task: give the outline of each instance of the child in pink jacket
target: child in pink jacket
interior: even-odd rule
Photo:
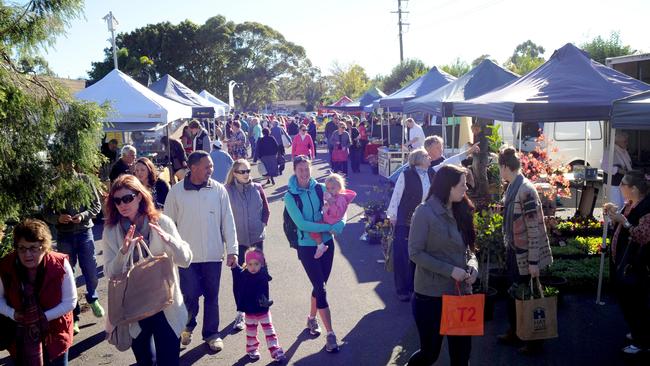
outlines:
[[[292,158],[293,158],[299,155],[303,155],[308,156],[311,160],[315,159],[316,149],[313,141],[311,137],[307,132],[307,126],[301,125],[299,134],[294,137],[291,145],[292,149]]]
[[[345,188],[345,180],[341,175],[334,173],[325,178],[326,192],[323,193],[323,222],[331,225],[340,221],[345,215],[348,206],[356,196],[356,192]],[[316,252],[313,258],[318,259],[330,248],[322,242],[322,236],[318,233],[310,233],[310,236],[318,243]]]

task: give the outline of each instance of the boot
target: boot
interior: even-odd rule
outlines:
[[[515,346],[520,344],[521,340],[517,337],[515,333],[512,329],[507,329],[509,330],[505,333],[497,336],[497,342],[502,344],[507,345]]]

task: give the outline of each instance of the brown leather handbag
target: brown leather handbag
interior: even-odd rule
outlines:
[[[157,255],[153,255],[145,242],[141,240],[134,245],[129,253],[122,273],[110,278],[108,286],[108,315],[111,324],[117,327],[147,318],[161,311],[173,303],[172,293],[174,285],[174,274],[172,260],[164,253]],[[134,263],[134,252],[137,248],[138,260]],[[144,250],[146,257],[142,256]]]

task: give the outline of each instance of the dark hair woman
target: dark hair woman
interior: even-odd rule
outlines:
[[[412,304],[413,312],[420,339],[420,349],[410,357],[408,364],[413,366],[434,364],[438,358],[444,336],[439,333],[442,310],[442,295],[456,295],[459,289],[464,294],[472,294],[472,285],[478,276],[478,263],[474,254],[475,233],[472,218],[474,207],[466,195],[466,169],[451,164],[441,168],[435,175],[427,200],[416,208],[411,220],[411,229],[408,243],[410,259],[416,264],[414,288],[415,293]],[[468,365],[471,351],[471,338],[467,336],[448,337],[450,360],[451,365]]]
[[[274,178],[279,175],[279,167],[278,160],[281,155],[282,159],[284,154],[280,155],[281,147],[277,140],[270,134],[270,130],[267,128],[262,129],[262,137],[257,142],[254,158],[254,162],[258,162],[258,158],[264,166],[266,171],[266,175],[264,175],[267,179],[266,184],[275,184]]]
[[[233,160],[244,159],[247,157],[247,137],[245,132],[241,128],[241,124],[238,120],[234,120],[231,125],[231,134],[228,138],[227,143],[228,147],[228,151],[231,156]]]
[[[332,270],[334,251],[334,242],[332,232],[341,233],[346,222],[342,220],[333,225],[321,224],[323,217],[323,193],[326,189],[323,184],[317,182],[311,175],[311,162],[307,156],[299,155],[293,159],[293,164],[295,175],[289,178],[288,191],[284,197],[285,208],[297,228],[298,244],[297,251],[299,259],[312,285],[310,311],[307,320],[307,327],[312,335],[319,335],[321,330],[316,318],[317,312],[323,322],[327,333],[325,348],[327,352],[337,352],[339,348],[336,337],[333,331],[331,315],[327,299],[325,287]],[[314,259],[317,243],[308,233],[317,232],[322,235],[322,241],[330,248],[320,258]]]
[[[650,185],[642,171],[628,171],[621,180],[620,190],[626,203],[622,209],[611,203],[606,203],[603,211],[609,218],[615,227],[611,245],[613,264],[613,277],[622,312],[631,332],[628,336],[632,343],[623,349],[623,353],[634,354],[650,350],[650,304],[648,300],[650,296],[650,199],[648,195]]]
[[[163,209],[166,198],[170,188],[169,184],[165,181],[158,178],[158,173],[156,168],[152,162],[147,158],[142,157],[137,160],[134,166],[134,174],[140,181],[150,192],[154,201],[156,208]]]
[[[499,152],[498,161],[501,178],[508,182],[508,187],[504,195],[503,229],[506,246],[506,266],[509,273],[511,285],[529,288],[531,279],[539,277],[540,270],[550,265],[553,260],[544,222],[544,217],[541,202],[534,184],[524,177],[520,171],[521,164],[516,150],[512,147],[505,147]],[[507,344],[518,344],[519,340],[516,335],[516,316],[515,297],[508,300],[507,310],[510,327],[505,334],[498,336],[499,342]],[[523,353],[540,353],[543,341],[529,341],[519,350]],[[514,227],[518,228],[516,233]]]
[[[73,316],[72,312],[76,305],[77,295],[73,272],[66,255],[50,251],[52,237],[47,225],[40,220],[26,219],[15,227],[13,234],[13,245],[14,251],[0,260],[0,313],[15,323],[4,325],[2,329],[3,337],[12,337],[7,349],[17,365],[68,365],[68,350],[73,342]]]
[[[129,333],[134,337],[131,347],[138,365],[152,365],[156,359],[159,364],[177,365],[179,361],[180,347],[180,335],[187,321],[187,312],[179,286],[178,267],[188,268],[193,256],[188,243],[182,240],[173,221],[156,209],[150,191],[133,175],[122,175],[112,185],[105,202],[106,218],[103,235],[105,250],[105,275],[109,277],[121,274],[129,254],[138,241],[143,241],[154,255],[165,253],[174,261],[174,283],[172,296],[173,302],[163,310],[144,319],[129,325]],[[152,352],[152,338],[155,345],[156,356]]]

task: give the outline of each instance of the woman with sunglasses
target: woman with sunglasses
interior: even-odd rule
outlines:
[[[272,136],[270,131],[267,127],[262,130],[262,136],[257,142],[257,146],[255,150],[254,163],[261,159],[261,164],[265,166],[267,180],[266,184],[275,184],[274,177],[279,176],[279,158],[284,159],[283,149],[276,139]]]
[[[327,352],[337,352],[339,348],[332,324],[332,318],[329,306],[325,287],[331,273],[334,254],[334,242],[332,233],[340,234],[345,224],[344,219],[333,225],[319,223],[323,218],[323,194],[326,190],[323,184],[317,182],[311,175],[311,161],[307,156],[299,155],[293,159],[293,166],[295,174],[289,180],[287,193],[283,196],[286,210],[297,229],[297,249],[298,257],[313,287],[310,295],[310,310],[306,326],[312,336],[319,336],[322,331],[315,315],[319,315],[327,332],[325,348]],[[314,258],[318,244],[308,233],[317,232],[321,234],[322,242],[330,248],[318,259]]]
[[[187,313],[179,285],[178,267],[188,268],[193,256],[188,243],[182,240],[174,223],[171,219],[156,210],[151,194],[140,182],[137,178],[131,175],[123,175],[114,182],[106,199],[105,206],[105,219],[103,237],[105,249],[105,273],[108,278],[121,274],[129,254],[137,243],[144,243],[154,255],[165,253],[173,260],[174,269],[173,303],[163,310],[144,319],[129,325],[129,333],[133,338],[131,347],[138,365],[179,365],[180,335],[187,321]],[[155,355],[153,354],[151,344],[155,342]]]
[[[316,155],[316,151],[314,143],[311,137],[308,133],[308,128],[304,125],[300,126],[299,134],[293,138],[291,147],[292,151],[292,158],[302,155],[306,156],[313,160]]]
[[[169,184],[165,180],[159,179],[157,170],[153,163],[148,158],[144,157],[137,160],[134,166],[134,174],[142,184],[148,189],[152,196],[156,208],[162,210],[164,207],[164,203],[170,188]]]
[[[51,233],[46,224],[40,220],[26,219],[15,227],[13,233],[13,251],[0,260],[0,314],[14,321],[8,324],[2,323],[2,340],[9,340],[8,349],[16,365],[68,365],[68,350],[73,342],[73,316],[72,312],[76,305],[77,295],[73,272],[66,255],[51,251]]]
[[[238,262],[240,266],[244,263],[246,251],[253,246],[263,250],[263,241],[265,237],[265,229],[267,225],[270,213],[267,198],[261,185],[252,181],[250,177],[251,168],[249,162],[243,158],[235,161],[227,176],[225,185],[233,213],[239,249]],[[240,330],[244,329],[244,315],[240,310],[240,304],[235,296],[238,313],[233,328]],[[238,294],[237,284],[233,279],[233,293]]]

